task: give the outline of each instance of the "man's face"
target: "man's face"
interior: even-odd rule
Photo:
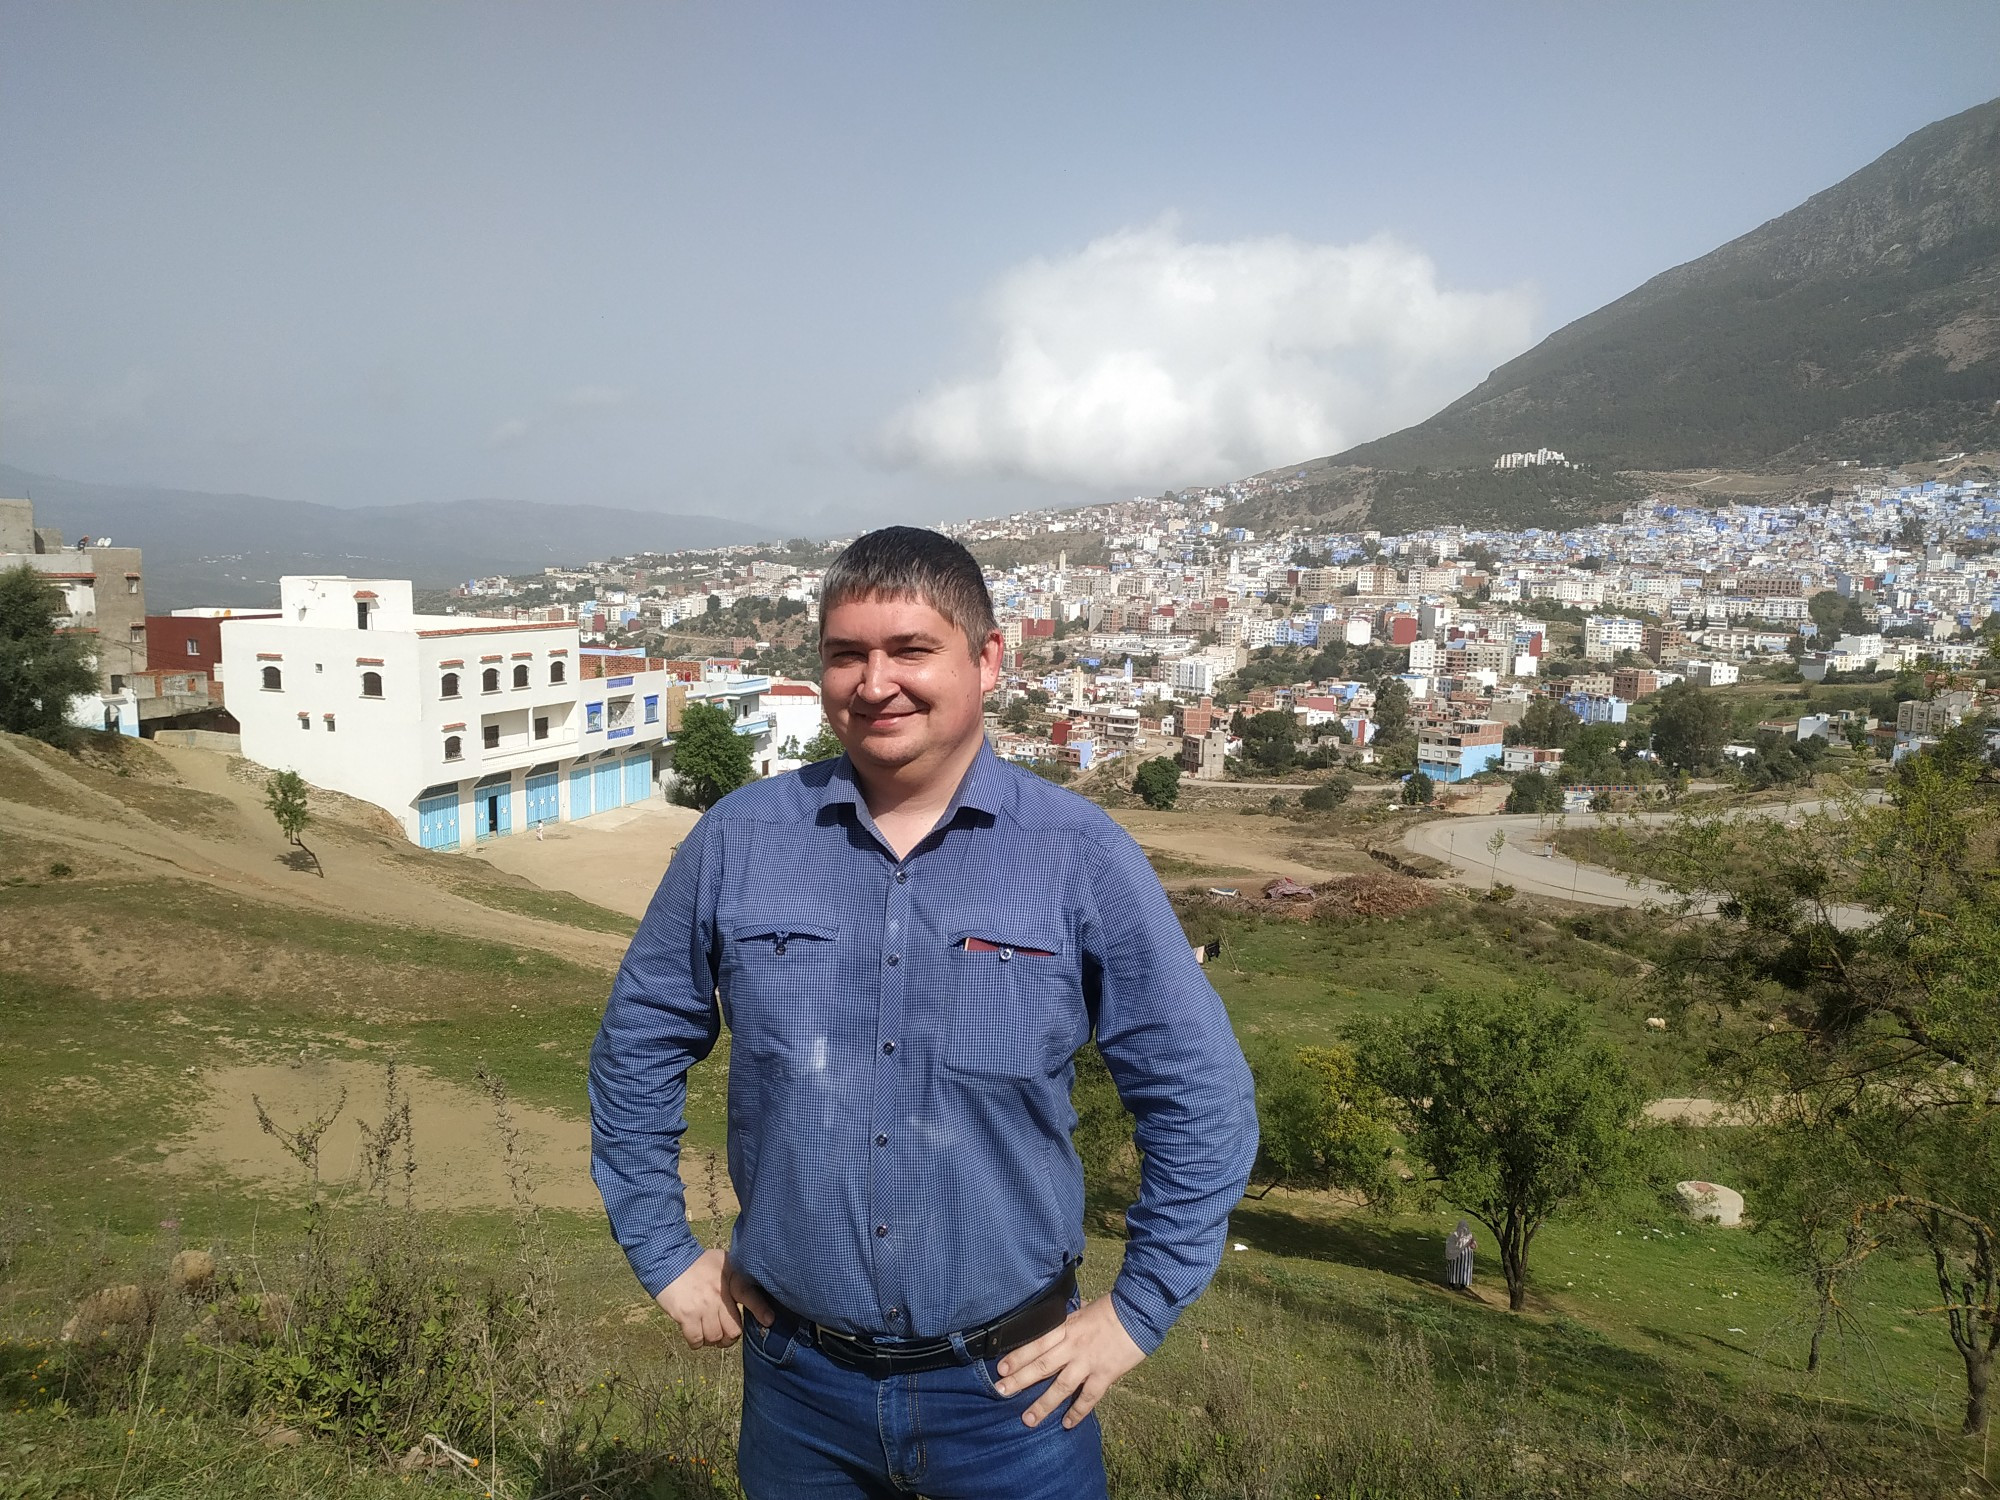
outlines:
[[[826,614],[821,634],[822,702],[832,730],[861,772],[942,771],[981,737],[983,698],[998,685],[1003,646],[997,630],[987,637],[976,657],[969,652],[965,633],[929,604],[915,598],[875,598],[844,601]]]

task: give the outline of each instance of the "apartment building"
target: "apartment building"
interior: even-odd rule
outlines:
[[[1644,644],[1644,627],[1640,621],[1627,617],[1612,615],[1591,615],[1584,621],[1584,655],[1590,661],[1608,662],[1614,660],[1620,652],[1627,650],[1638,652]]]
[[[146,615],[141,549],[106,545],[109,539],[82,538],[71,546],[56,527],[35,527],[32,500],[0,498],[0,568],[31,567],[63,595],[66,627],[94,634],[100,690],[115,696],[125,693],[124,679],[147,668]]]
[[[1434,781],[1448,783],[1463,781],[1495,767],[1502,755],[1505,726],[1498,721],[1479,719],[1459,719],[1446,724],[1422,729],[1418,734],[1417,767]]]
[[[243,753],[252,760],[383,807],[424,848],[452,848],[547,822],[579,819],[654,796],[654,751],[668,735],[664,701],[672,679],[665,670],[586,676],[577,624],[415,613],[410,581],[296,575],[281,579],[278,615],[223,619],[221,664],[227,706],[241,726]]]

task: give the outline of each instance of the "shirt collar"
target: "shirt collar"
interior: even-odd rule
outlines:
[[[982,739],[979,749],[939,821],[940,828],[949,824],[961,809],[969,808],[993,816],[1003,809],[1010,789],[1008,775],[987,742]],[[867,811],[866,800],[848,756],[843,753],[833,764],[819,798],[820,805],[829,807],[848,803],[865,815]]]

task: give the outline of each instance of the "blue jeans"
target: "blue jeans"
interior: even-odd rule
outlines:
[[[1066,1431],[1059,1411],[1031,1429],[1020,1420],[1045,1384],[1003,1398],[985,1361],[881,1379],[835,1364],[799,1334],[795,1322],[782,1312],[769,1330],[745,1318],[743,1411],[738,1452],[738,1477],[751,1500],[786,1500],[790,1497],[851,1497],[868,1500],[917,1495],[938,1500],[1102,1500],[1107,1494],[1099,1425],[1094,1414]]]

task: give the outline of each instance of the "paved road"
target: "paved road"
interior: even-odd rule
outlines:
[[[1407,828],[1402,843],[1408,851],[1433,857],[1453,868],[1447,878],[1466,888],[1483,890],[1495,879],[1520,891],[1593,905],[1631,907],[1649,903],[1668,905],[1679,899],[1661,884],[1549,853],[1557,821],[1552,816],[1495,814],[1429,820]],[[1798,817],[1820,810],[1824,803],[1813,801],[1745,810],[1744,816]],[[1562,823],[1568,829],[1631,821],[1634,815],[1571,813]],[[1867,926],[1874,916],[1864,908],[1842,906],[1834,909],[1835,924],[1843,928]],[[1637,814],[1637,821],[1653,826],[1670,822],[1676,813]],[[1497,831],[1507,839],[1496,855],[1487,845]]]

